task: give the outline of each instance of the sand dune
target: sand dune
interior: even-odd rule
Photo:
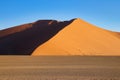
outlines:
[[[120,55],[120,41],[118,34],[116,35],[114,35],[114,33],[97,27],[88,23],[84,21],[79,19],[75,19],[71,24],[67,26],[62,30],[55,36],[47,42],[40,46],[34,51],[32,55]]]
[[[70,21],[60,22],[53,20],[41,20],[37,21],[33,23],[22,25],[7,29],[3,30],[0,31],[0,54],[5,55],[31,55],[32,53],[37,47],[50,39],[56,34],[63,28],[72,22]]]
[[[106,30],[103,29],[95,26],[80,19],[73,19],[73,20],[61,22],[59,22],[55,20],[40,20],[33,23],[26,24],[18,26],[3,30],[0,31],[0,54],[3,55],[34,55],[32,56],[41,55],[110,55],[120,55],[120,33],[118,32],[114,32]]]

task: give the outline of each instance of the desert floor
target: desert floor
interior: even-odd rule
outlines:
[[[86,56],[38,56],[34,57],[30,56],[0,56],[0,80],[120,80],[120,57],[110,57]]]

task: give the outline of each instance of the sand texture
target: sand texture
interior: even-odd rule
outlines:
[[[120,80],[120,57],[87,57],[81,56],[83,57],[77,56],[50,56],[44,56],[39,57],[27,56],[0,56],[0,80]]]

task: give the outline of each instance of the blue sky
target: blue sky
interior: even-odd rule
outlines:
[[[65,20],[69,20],[73,18],[80,18],[84,20],[100,27],[114,31],[120,31],[120,0],[0,0],[0,30],[6,28],[22,24],[26,23],[33,22],[40,19],[48,19]]]

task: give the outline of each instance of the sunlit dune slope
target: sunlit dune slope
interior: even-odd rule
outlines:
[[[120,55],[120,39],[118,33],[116,33],[99,28],[80,19],[75,19],[72,23],[68,25],[53,37],[48,41],[43,44],[38,46],[35,50],[32,55],[34,56],[41,55],[110,55]]]

